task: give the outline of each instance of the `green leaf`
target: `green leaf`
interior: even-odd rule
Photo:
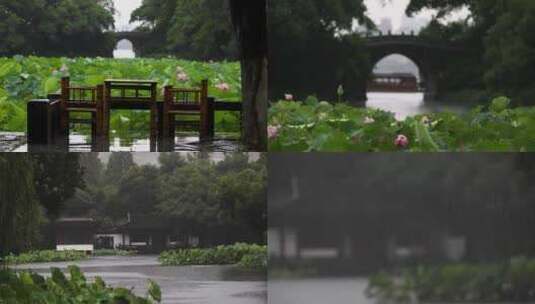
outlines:
[[[44,95],[56,93],[60,88],[59,80],[55,77],[49,77],[44,81],[43,88]]]
[[[161,302],[162,298],[161,290],[159,285],[154,281],[153,280],[149,280],[149,285],[148,292],[150,297],[159,303]]]
[[[509,108],[511,101],[508,97],[502,96],[503,97],[498,97],[494,99],[491,103],[490,108],[489,108],[492,113],[497,114],[498,114],[504,111]]]
[[[427,126],[421,122],[417,121],[414,122],[415,126],[415,134],[417,141],[420,145],[423,150],[427,152],[437,152],[440,150],[438,146],[432,137]]]

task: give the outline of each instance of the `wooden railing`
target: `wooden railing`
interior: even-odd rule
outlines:
[[[61,132],[60,117],[61,111],[60,106],[61,94],[51,94],[45,99],[32,100],[27,104],[28,116],[28,142],[30,151],[66,151],[69,149],[68,138]],[[219,111],[225,111],[242,112],[242,102],[217,101],[214,97],[208,97],[206,109],[206,139],[212,139],[215,135],[215,113]],[[168,151],[173,148],[162,145],[166,140],[163,136],[163,101],[156,101],[158,135],[154,144],[158,147],[158,151]],[[109,142],[95,148],[93,152],[105,152],[109,150]],[[123,104],[109,104],[110,109],[125,109]],[[137,105],[137,109],[148,109],[148,106],[141,106]],[[131,109],[136,107],[135,104]],[[109,141],[109,137],[105,139]]]

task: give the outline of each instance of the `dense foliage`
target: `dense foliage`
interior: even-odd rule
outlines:
[[[438,80],[440,88],[444,91],[472,89],[486,90],[494,94],[501,94],[512,96],[516,103],[527,103],[532,104],[534,71],[535,61],[535,41],[530,29],[535,25],[535,2],[528,0],[515,0],[511,1],[491,0],[412,0],[406,11],[411,14],[424,9],[438,9],[437,19],[433,20],[420,34],[427,37],[455,42],[469,51],[462,56],[450,56],[441,59],[444,70]],[[441,22],[443,17],[462,7],[467,7],[470,11],[469,19],[447,24]]]
[[[350,33],[355,21],[369,28],[374,28],[373,23],[366,15],[366,7],[363,0],[323,0],[307,1],[283,0],[285,1],[271,1],[269,11],[269,39],[272,46],[270,62],[270,95],[272,99],[279,98],[290,91],[302,99],[312,92],[316,93],[322,98],[331,99],[335,97],[337,87],[341,84],[345,86],[347,96],[355,97],[360,95],[365,91],[365,87],[357,87],[357,83],[365,83],[372,68],[364,45],[359,35],[339,35]]]
[[[219,100],[240,101],[241,92],[240,67],[238,63],[218,62],[206,63],[172,59],[142,59],[120,60],[97,58],[78,58],[74,59],[60,58],[25,57],[18,56],[11,58],[0,58],[0,130],[17,131],[24,131],[26,127],[26,103],[33,98],[43,97],[50,93],[55,93],[59,88],[59,81],[62,76],[70,75],[72,83],[76,85],[88,85],[92,86],[103,83],[106,78],[135,79],[149,79],[158,80],[160,89],[165,85],[188,86],[195,86],[203,79],[210,79],[209,94]],[[132,111],[114,112],[111,119],[111,127],[121,139],[139,136],[146,136],[149,126],[147,113]],[[216,118],[216,128],[220,131],[239,131],[238,114],[222,112]],[[187,81],[177,81],[182,71],[186,75]],[[215,87],[221,84],[228,84],[229,90],[223,90]]]
[[[40,251],[32,251],[16,255],[11,254],[5,257],[4,260],[8,265],[16,265],[36,263],[56,262],[73,261],[78,261],[82,260],[87,259],[88,256],[83,252],[73,251],[65,251],[45,250]]]
[[[410,151],[415,152],[424,151],[428,152],[449,151],[535,151],[535,108],[509,108],[510,100],[504,97],[495,99],[488,107],[480,106],[465,114],[439,113],[410,117],[402,121],[397,121],[392,113],[371,109],[355,108],[345,104],[332,104],[325,102],[319,102],[314,98],[310,98],[305,102],[279,102],[270,109],[270,125],[268,129],[270,137],[270,151]]]
[[[84,252],[76,251],[67,251],[45,250],[35,250],[16,255],[12,254],[7,255],[3,260],[7,265],[18,265],[36,263],[63,262],[70,261],[81,261],[89,258],[91,256]],[[134,251],[113,249],[101,249],[93,251],[92,256],[132,256],[138,254]]]
[[[38,240],[41,225],[49,221],[55,221],[65,201],[74,194],[76,187],[83,187],[82,172],[81,168],[78,164],[79,155],[73,154],[33,154],[29,155],[19,154],[0,155],[0,203],[0,246],[0,256],[9,253],[23,252],[41,245]]]
[[[132,13],[132,21],[141,21],[142,23],[138,30],[151,32],[151,48],[146,51],[153,54],[162,53],[177,53],[186,58],[199,59],[221,59],[238,58],[236,40],[233,34],[228,1],[212,0],[189,1],[185,0],[174,1],[162,0],[144,0],[141,6]]]
[[[28,55],[53,56],[110,56],[114,46],[113,36],[106,32],[114,28],[114,12],[113,1],[109,0],[88,1],[84,0],[48,0],[44,1],[28,0],[15,1],[3,0],[0,3],[0,55],[9,56],[17,54]]]
[[[393,300],[397,303],[412,303],[411,298],[416,297],[419,301],[428,302],[530,302],[535,301],[535,260],[519,257],[503,263],[487,264],[471,264],[467,263],[455,264],[448,264],[437,266],[420,266],[414,269],[404,271],[401,276],[391,275],[387,273],[380,273],[371,277],[367,292],[368,296],[384,300]]]
[[[70,275],[68,279],[61,270],[56,268],[51,269],[52,276],[47,278],[32,272],[14,272],[10,270],[0,270],[0,302],[5,303],[37,304],[58,303],[103,303],[118,304],[122,303],[141,304],[148,304],[157,302],[161,302],[161,291],[159,286],[154,282],[149,279],[149,286],[147,298],[138,297],[130,290],[123,288],[115,288],[107,286],[105,282],[98,276],[93,283],[89,283],[78,267],[70,266],[68,270]]]
[[[205,248],[185,249],[173,251],[168,251],[164,252],[160,255],[159,260],[164,266],[189,265],[230,265],[237,264],[242,267],[252,269],[266,269],[267,263],[267,247],[265,246],[237,243],[237,244],[226,246],[219,246],[212,248]]]
[[[138,252],[129,250],[113,249],[97,249],[99,250],[95,250],[93,253],[94,256],[132,256],[138,254],[136,253]]]
[[[9,156],[6,154],[0,156],[0,249],[0,256],[4,255],[13,251],[30,249],[35,243],[38,234],[43,212],[36,197],[34,176],[33,171],[33,161],[29,155],[25,155]]]
[[[135,164],[131,153],[113,153],[105,165],[98,157],[91,154],[83,155],[81,165],[88,172],[85,176],[86,188],[79,190],[66,205],[64,213],[74,216],[86,214],[96,219],[101,227],[113,228],[125,223],[129,214],[134,218],[138,216],[155,217],[162,223],[167,223],[185,238],[189,235],[199,236],[201,244],[209,245],[213,242],[220,243],[231,243],[242,241],[265,243],[266,219],[266,161],[264,156],[257,160],[252,159],[246,154],[227,154],[222,161],[214,162],[205,155],[201,154],[186,157],[177,153],[162,153],[159,159],[160,166]]]
[[[270,63],[270,96],[280,96],[290,89],[297,94],[303,95],[314,91],[324,97],[332,97],[339,84],[346,85],[348,94],[359,94],[365,88],[354,88],[359,79],[366,79],[371,69],[362,43],[359,37],[355,35],[340,37],[338,33],[350,30],[355,19],[371,28],[373,23],[365,16],[366,8],[363,1],[348,0],[311,1],[280,0],[269,3],[268,16],[269,23]],[[159,41],[151,48],[155,53],[173,51],[189,58],[208,59],[233,58],[237,55],[236,40],[233,34],[228,1],[214,0],[188,1],[144,0],[142,6],[133,13],[132,20],[143,22],[139,29],[151,32],[152,41]]]

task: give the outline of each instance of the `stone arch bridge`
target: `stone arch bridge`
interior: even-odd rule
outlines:
[[[114,37],[115,45],[122,40],[127,40],[131,42],[133,46],[133,50],[137,56],[141,55],[143,49],[142,47],[148,40],[150,36],[150,33],[138,31],[122,31],[113,33]]]
[[[441,59],[447,56],[462,56],[466,53],[462,47],[446,42],[439,42],[418,36],[402,34],[398,35],[390,35],[370,36],[364,38],[365,44],[368,50],[372,67],[376,65],[381,60],[389,55],[398,54],[405,56],[414,62],[419,69],[426,100],[432,100],[440,90],[438,86],[438,76],[443,68],[444,61]],[[360,88],[366,88],[366,82],[358,84]]]

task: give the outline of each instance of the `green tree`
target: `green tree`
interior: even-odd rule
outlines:
[[[169,174],[173,173],[176,169],[181,167],[185,165],[187,162],[186,158],[184,157],[179,153],[160,153],[159,157],[160,169],[163,174]]]
[[[135,166],[132,153],[112,153],[109,158],[106,169],[105,175],[107,183],[117,183],[131,168]]]
[[[406,10],[409,15],[424,9],[434,9],[438,10],[437,18],[423,31],[422,35],[457,42],[469,51],[467,56],[456,58],[445,58],[447,67],[439,81],[449,90],[468,88],[486,89],[490,94],[505,94],[513,98],[517,104],[530,103],[533,92],[533,73],[535,45],[531,29],[535,23],[533,1],[525,0],[516,0],[510,1],[496,0],[412,0]],[[470,12],[469,18],[462,22],[443,24],[439,22],[444,16],[462,7],[467,7]]]
[[[486,46],[485,59],[487,66],[484,77],[486,85],[499,94],[503,94],[517,98],[518,103],[533,103],[532,99],[535,93],[535,37],[532,32],[535,27],[535,2],[527,0],[509,0],[504,4],[505,6],[495,23],[488,31],[484,41]]]
[[[215,198],[216,196],[214,184],[215,180],[215,176],[213,168],[210,161],[200,159],[195,161],[191,161],[185,166],[178,169],[161,184],[160,195],[161,201],[158,208],[162,215],[170,215],[190,220],[193,220],[200,224],[205,224],[213,221],[216,217],[217,206]]]
[[[96,1],[80,0],[24,0],[20,1],[0,0],[0,55],[11,55],[16,54],[50,56],[56,55],[69,56],[82,56],[109,55],[113,49],[113,39],[107,31],[113,28],[114,20],[113,16],[114,10],[112,0],[100,0]]]
[[[160,183],[159,177],[160,173],[158,167],[147,165],[145,166],[134,166],[121,178],[118,184],[118,190],[117,194],[123,208],[122,213],[125,217],[127,213],[149,215],[155,213],[155,206],[157,202],[157,196]]]
[[[179,54],[181,57],[202,60],[212,59],[216,60],[238,58],[236,41],[232,29],[228,1],[214,0],[199,0],[191,1],[181,0],[177,1],[145,0],[141,6],[132,13],[132,21],[138,21],[142,22],[138,30],[151,31],[153,39],[159,38],[160,45],[165,46],[156,48],[155,52],[171,52]]]
[[[227,172],[217,178],[218,194],[217,198],[220,203],[220,218],[222,218],[226,225],[234,225],[243,232],[246,231],[254,236],[256,242],[265,243],[265,234],[267,227],[267,205],[266,168],[257,168],[248,165],[239,169]]]
[[[99,157],[99,153],[84,153],[80,155],[80,164],[82,168],[84,175],[83,174],[86,185],[97,185],[102,182],[102,178],[104,173],[104,168],[102,162]]]
[[[19,252],[29,249],[37,239],[39,226],[43,220],[41,208],[37,199],[34,186],[35,184],[33,173],[34,164],[32,159],[29,155],[19,154],[2,154],[0,157],[0,256],[13,252]]]
[[[80,155],[73,153],[42,153],[40,154],[31,154],[34,164],[34,168],[33,173],[35,181],[35,190],[38,199],[42,206],[46,209],[48,217],[53,220],[57,218],[64,206],[65,201],[73,196],[77,188],[84,188],[83,171],[79,161]]]
[[[366,7],[362,1],[348,0],[322,0],[308,1],[301,0],[297,1],[274,1],[271,5],[269,13],[270,42],[278,47],[271,49],[270,80],[273,85],[270,89],[273,99],[281,98],[284,93],[292,93],[301,99],[310,94],[317,93],[320,97],[334,99],[338,85],[344,84],[348,95],[359,94],[349,82],[356,83],[358,78],[366,78],[370,69],[366,54],[357,36],[337,37],[343,31],[351,32],[353,23],[356,19],[360,24],[373,27],[371,20],[366,15]]]

